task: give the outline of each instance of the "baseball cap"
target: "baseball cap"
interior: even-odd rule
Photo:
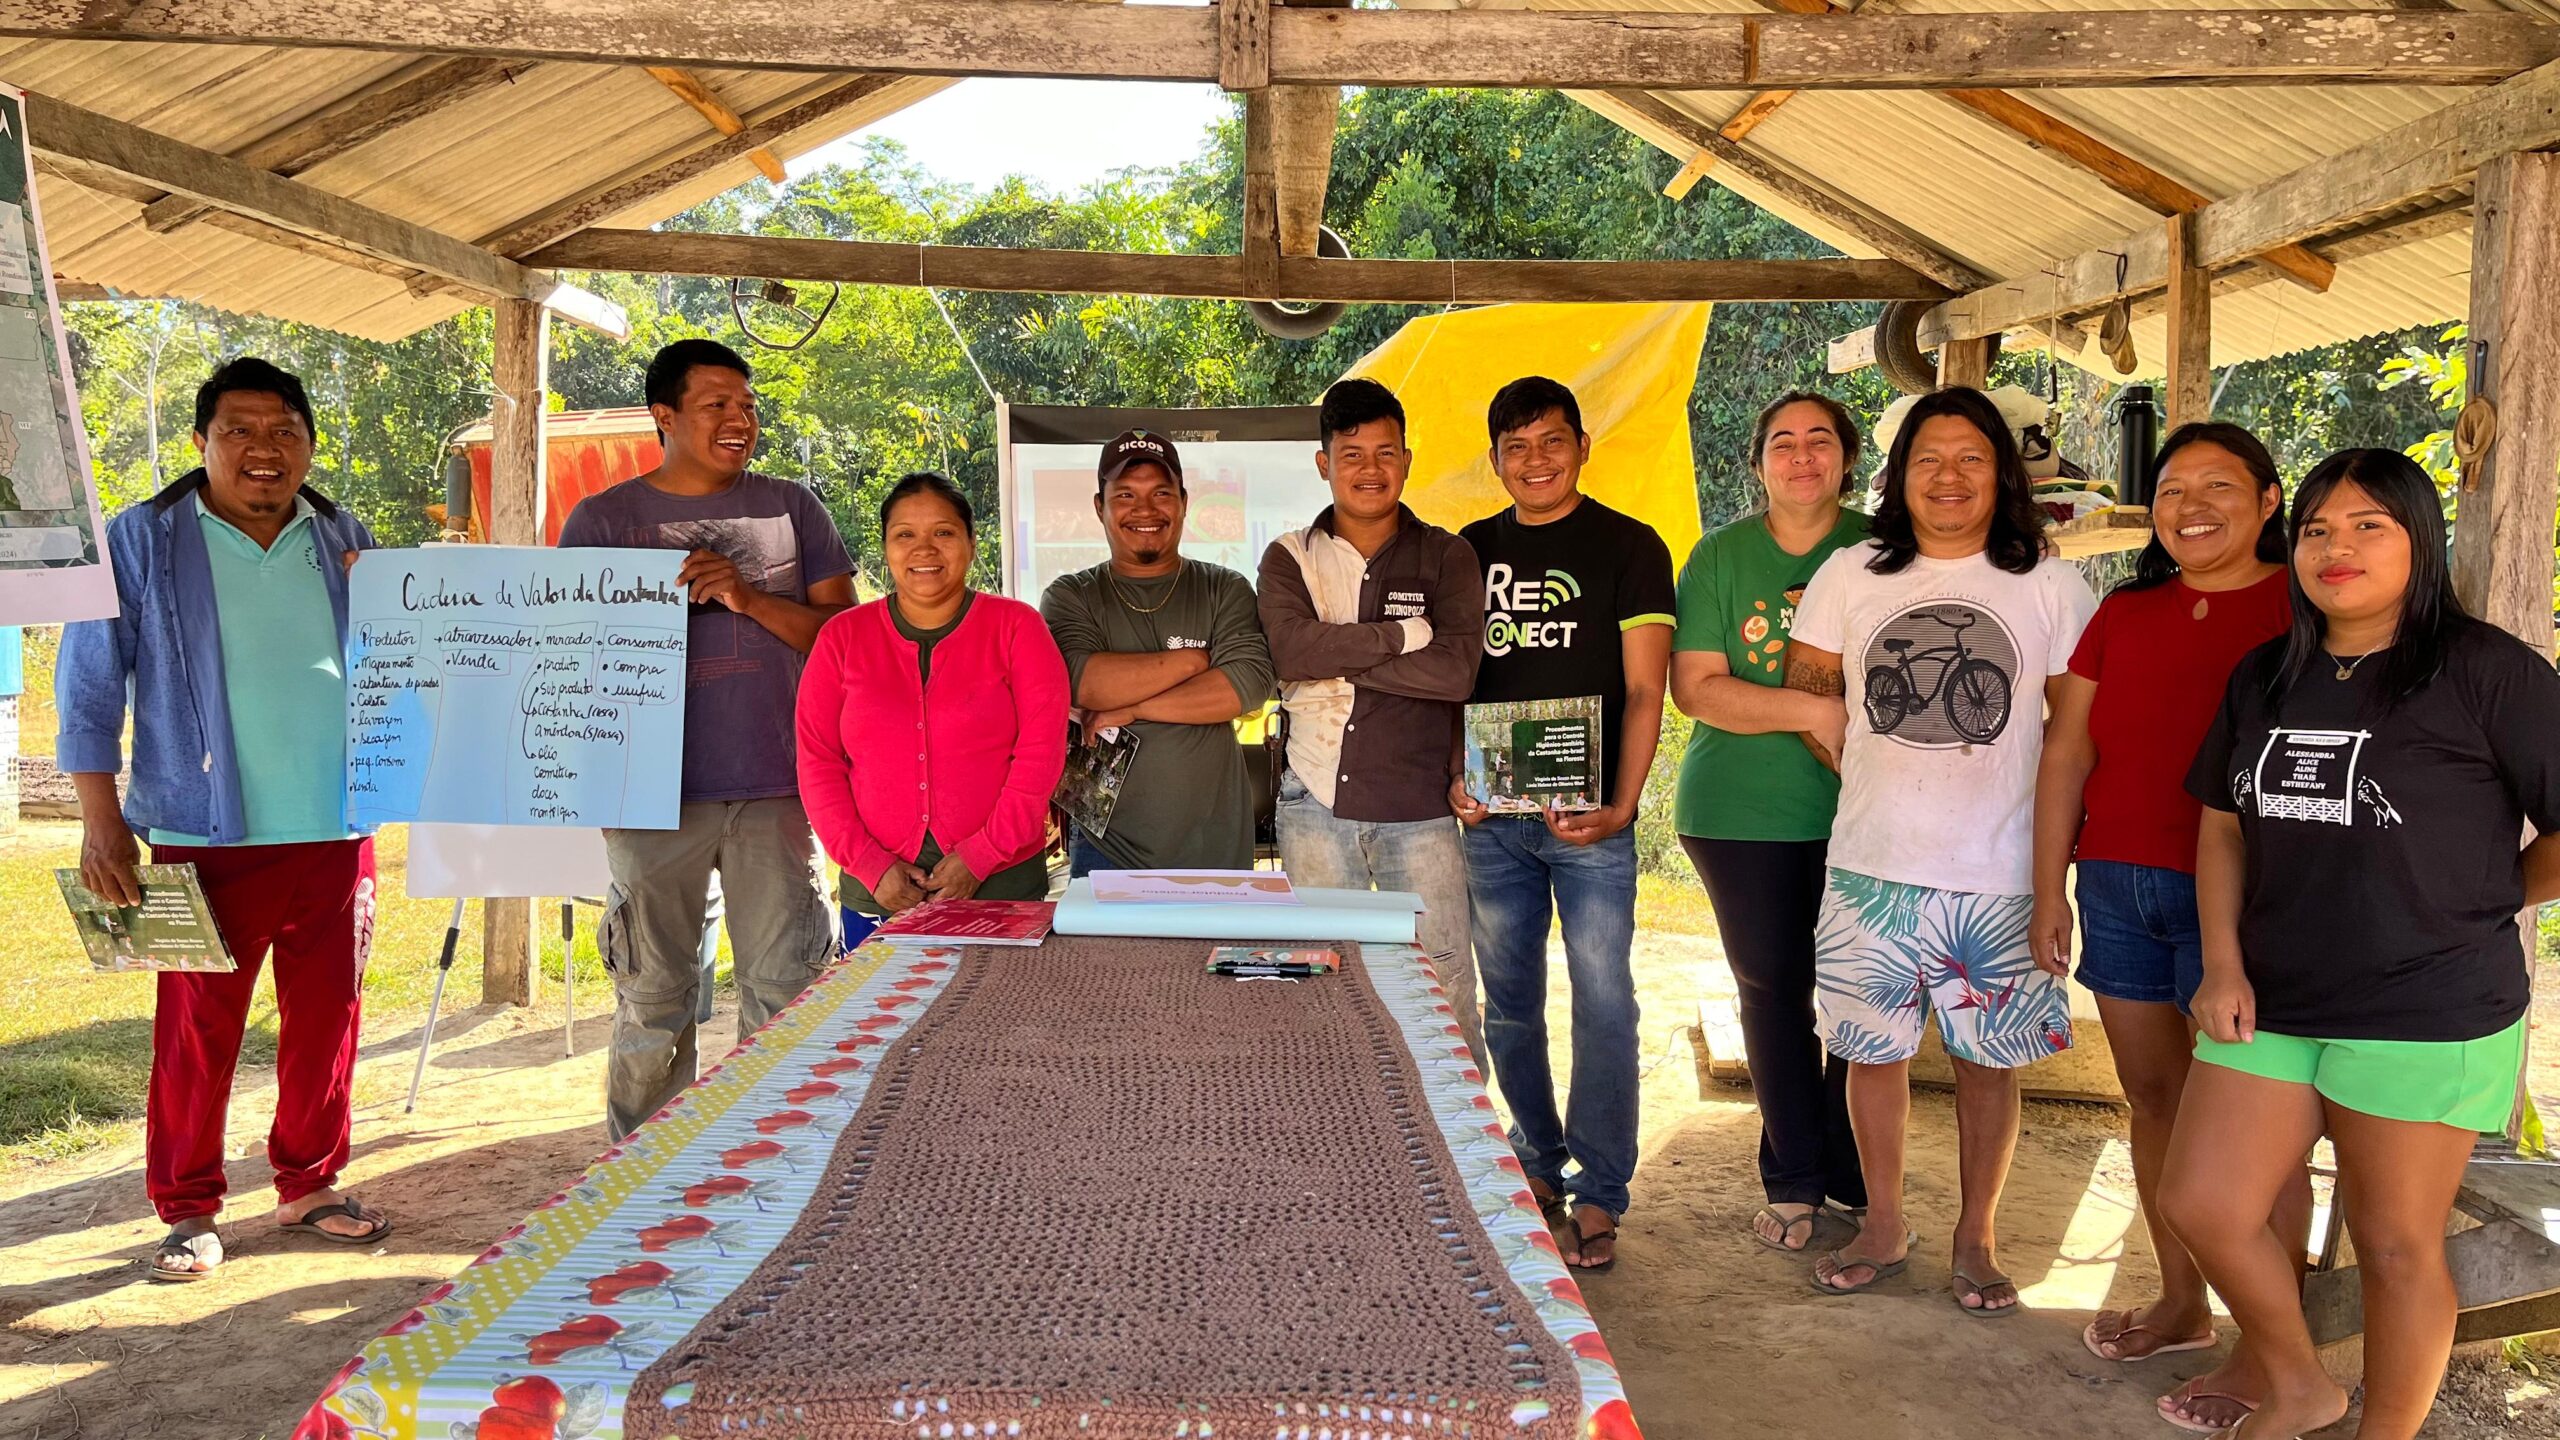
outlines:
[[[1170,440],[1155,432],[1140,428],[1124,431],[1103,447],[1098,470],[1098,480],[1106,484],[1116,479],[1134,463],[1148,462],[1161,464],[1179,484],[1185,479],[1178,452]]]

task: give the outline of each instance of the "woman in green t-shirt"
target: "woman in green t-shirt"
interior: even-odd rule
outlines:
[[[1763,1119],[1760,1165],[1766,1202],[1753,1221],[1753,1234],[1766,1248],[1802,1251],[1826,1200],[1846,1210],[1864,1208],[1865,1189],[1846,1103],[1847,1062],[1826,1056],[1814,1030],[1814,937],[1839,780],[1799,739],[1821,717],[1823,698],[1783,687],[1783,662],[1796,604],[1817,569],[1837,550],[1867,539],[1867,516],[1843,507],[1861,436],[1846,408],[1826,396],[1794,391],[1769,404],[1757,419],[1750,460],[1767,499],[1761,510],[1701,538],[1680,576],[1670,691],[1678,709],[1696,722],[1679,771],[1675,820],[1684,847],[1708,892],[1736,982],[1752,1080]]]

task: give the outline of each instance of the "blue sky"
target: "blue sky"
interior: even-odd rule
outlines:
[[[864,139],[881,136],[902,142],[919,165],[941,178],[985,189],[1020,173],[1051,192],[1070,193],[1121,168],[1170,166],[1190,159],[1200,151],[1206,130],[1225,106],[1215,86],[1136,82],[1001,79],[969,79],[843,140],[795,160],[789,168],[796,177],[828,163],[849,162]]]

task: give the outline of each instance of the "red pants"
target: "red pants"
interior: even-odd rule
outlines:
[[[280,1199],[288,1203],[333,1184],[350,1150],[352,1076],[360,1024],[362,972],[369,953],[374,919],[375,863],[371,839],[292,844],[210,847],[154,846],[154,864],[195,864],[219,931],[239,968],[231,974],[159,974],[146,1128],[146,1181],[150,1199],[163,1222],[216,1214],[225,1191],[224,1132],[228,1100],[258,972],[272,949],[279,1020],[277,1109],[267,1147]]]

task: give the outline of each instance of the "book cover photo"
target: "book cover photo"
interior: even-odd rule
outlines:
[[[1467,706],[1465,716],[1466,790],[1494,813],[1533,814],[1547,810],[1584,811],[1601,807],[1602,701],[1598,696],[1551,700],[1477,703]]]
[[[236,965],[218,931],[193,864],[138,866],[141,902],[135,906],[113,907],[82,884],[78,869],[56,869],[57,880],[93,967],[99,973],[150,971],[217,973],[235,971]]]

